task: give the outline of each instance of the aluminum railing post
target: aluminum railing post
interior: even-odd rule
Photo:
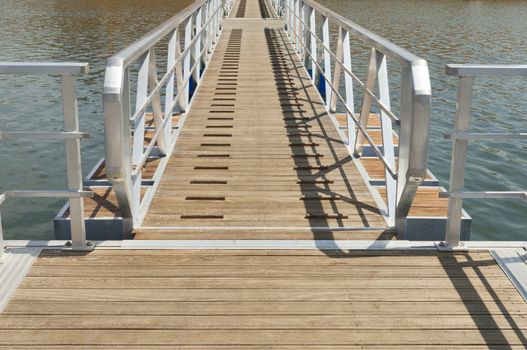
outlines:
[[[79,197],[69,198],[70,214],[71,244],[68,248],[81,251],[90,250],[94,248],[92,243],[86,241],[86,236],[84,214],[84,202],[79,193]],[[62,100],[64,120],[64,128],[66,132],[80,132],[79,123],[77,99],[73,74],[61,75]],[[83,182],[81,161],[80,148],[80,139],[65,139],[66,151],[66,161],[68,189],[72,191],[80,192],[83,191]]]
[[[367,75],[365,85],[366,89],[373,90],[377,74],[377,53],[375,48],[371,48]],[[363,95],[361,106],[360,116],[360,120],[359,120],[361,127],[365,130],[368,124],[371,107],[372,97],[365,91]],[[365,138],[363,134],[357,130],[356,134],[354,149],[356,154],[361,154],[363,149]]]
[[[409,159],[409,150],[411,134],[411,128],[413,112],[413,97],[412,92],[413,88],[412,84],[411,67],[403,67],[401,78],[400,107],[400,124],[399,133],[398,156],[398,184],[397,199],[400,203],[402,193],[406,182],[406,174],[408,169]]]
[[[122,66],[122,61],[109,61],[105,74],[105,85],[103,98],[105,142],[105,165],[109,180],[115,192],[126,227],[131,228],[133,219],[131,172],[131,154],[130,150],[131,138],[130,131],[131,127],[130,116],[130,106],[129,69]]]
[[[456,115],[454,133],[464,132],[468,131],[472,96],[473,77],[460,77],[458,85]],[[452,153],[449,193],[453,193],[464,190],[465,164],[467,152],[468,140],[464,139],[455,139],[453,144]],[[463,202],[462,198],[452,197],[449,198],[446,230],[445,237],[445,242],[447,247],[455,247],[459,246],[462,215],[462,206]]]
[[[330,106],[332,95],[331,83],[326,79],[331,77],[331,59],[330,52],[327,50],[330,49],[329,23],[329,19],[326,16],[322,16],[322,39],[324,47],[323,50],[324,68],[324,72],[327,78],[325,78],[325,97],[326,107],[329,108]]]
[[[383,154],[387,162],[391,169],[395,169],[395,156],[393,138],[393,132],[392,121],[383,109],[380,111],[383,153]],[[381,102],[391,111],[388,75],[386,56],[378,50],[376,59],[377,65],[377,73],[379,89],[379,97]],[[397,183],[388,170],[385,170],[386,201],[388,212],[388,226],[395,226],[395,213],[397,201]]]
[[[342,43],[343,37],[342,28],[340,27],[338,28],[337,49],[335,54],[336,58],[334,64],[334,72],[332,84],[334,88],[338,91],[339,87],[342,67],[337,60],[341,62],[343,61],[343,47]],[[336,112],[337,102],[337,94],[332,91],[330,105],[330,112]]]

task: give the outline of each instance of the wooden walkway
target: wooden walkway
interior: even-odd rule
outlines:
[[[461,253],[413,252],[355,252],[304,250],[97,250],[86,254],[46,251],[41,255],[0,317],[0,349],[190,349],[367,349],[371,348],[422,349],[523,349],[527,341],[527,305],[488,252]]]
[[[272,19],[272,11],[265,0],[238,0],[225,24],[217,48],[206,71],[178,141],[141,228],[135,231],[135,239],[169,239],[201,241],[155,242],[127,241],[83,253],[46,249],[41,253],[0,315],[0,349],[350,349],[525,349],[527,342],[527,304],[488,251],[439,252],[433,244],[410,250],[342,250],[343,243],[311,240],[390,239],[395,235],[388,231],[366,182],[383,177],[378,162],[363,158],[369,179],[360,176],[307,74],[286,39],[282,20]],[[107,186],[94,189],[96,196],[85,208],[92,217],[120,215],[113,191]],[[421,215],[444,215],[445,201],[436,199],[439,188],[423,188],[418,194],[412,210]],[[145,180],[163,169],[158,159],[145,165]],[[105,168],[102,162],[89,178],[106,180]],[[309,242],[271,241],[281,239],[303,239]],[[211,249],[193,249],[209,243]]]
[[[257,238],[270,239],[357,238],[361,239],[392,238],[393,234],[383,233],[384,221],[363,178],[359,174],[326,111],[321,99],[302,65],[286,38],[282,20],[263,19],[271,14],[264,1],[242,0],[237,3],[231,13],[231,18],[224,21],[224,30],[204,76],[181,134],[143,223],[144,228],[137,229],[136,239],[210,239]],[[330,228],[352,228],[353,230],[331,233]],[[272,229],[284,227],[296,229],[278,232]],[[261,228],[247,232],[239,227]],[[317,235],[313,233],[317,228],[325,230]],[[216,227],[196,231],[196,227]],[[366,232],[360,228],[379,228]],[[232,228],[228,232],[219,228]]]

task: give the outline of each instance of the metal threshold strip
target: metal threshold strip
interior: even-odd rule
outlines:
[[[440,241],[381,240],[237,240],[144,240],[94,241],[95,249],[256,249],[314,249],[329,250],[333,249],[354,250],[426,250],[447,251],[440,248]],[[512,249],[526,249],[527,242],[523,241],[464,241],[464,251],[479,250]],[[68,241],[62,240],[9,240],[5,242],[7,248],[25,248],[59,249]]]

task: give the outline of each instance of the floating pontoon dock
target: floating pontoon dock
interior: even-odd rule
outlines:
[[[0,270],[0,348],[49,349],[194,349],[211,348],[248,349],[396,348],[523,349],[527,344],[527,268],[524,242],[469,242],[471,218],[462,209],[462,198],[527,198],[525,192],[463,192],[463,173],[467,142],[472,139],[525,138],[526,134],[475,134],[468,131],[473,77],[480,75],[527,75],[527,67],[450,65],[446,73],[460,78],[455,131],[447,136],[454,142],[450,191],[443,188],[427,167],[431,90],[426,61],[372,33],[311,0],[199,0],[108,60],[104,88],[105,156],[83,180],[80,163],[80,141],[88,135],[79,130],[74,76],[88,73],[87,63],[59,64],[0,63],[0,74],[56,74],[61,76],[65,131],[54,133],[1,131],[0,138],[64,139],[67,147],[68,191],[9,191],[0,195],[0,203],[15,197],[60,197],[70,199],[55,219],[56,242],[2,240]],[[366,55],[357,54],[358,47],[366,48]]]

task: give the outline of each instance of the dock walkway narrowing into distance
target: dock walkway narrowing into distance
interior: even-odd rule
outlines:
[[[83,208],[92,218],[125,219],[127,212],[136,220],[136,212],[127,209],[128,197],[138,196],[148,206],[134,229],[135,239],[97,241],[93,251],[63,251],[63,242],[9,242],[0,272],[0,347],[14,349],[360,349],[376,348],[413,349],[524,349],[527,342],[527,310],[525,280],[525,249],[518,244],[476,243],[463,247],[468,251],[448,252],[436,242],[398,240],[379,201],[389,191],[381,161],[364,153],[361,162],[352,157],[342,129],[349,135],[349,115],[333,115],[318,91],[284,28],[284,21],[274,16],[278,7],[264,0],[241,0],[226,3],[227,14],[203,75],[199,59],[192,74],[189,60],[169,62],[187,73],[167,75],[165,80],[181,86],[195,77],[196,91],[186,90],[193,99],[189,109],[185,101],[166,92],[167,106],[178,100],[184,113],[165,113],[172,118],[162,118],[159,105],[148,114],[139,107],[129,122],[129,110],[121,111],[133,128],[107,138],[107,148],[122,135],[128,152],[132,143],[141,146],[132,150],[133,184],[125,185],[114,165],[127,160],[127,153],[120,158],[107,157],[88,177],[89,189],[97,195]],[[436,196],[441,190],[437,185],[418,189],[409,213],[444,215],[447,201]],[[190,33],[192,17],[203,20],[201,10],[206,8],[205,25],[218,25],[214,9],[222,7],[218,0],[202,0],[183,12],[182,18],[190,15],[185,32]],[[377,147],[387,146],[386,136],[397,145],[400,138],[390,130],[382,137],[386,115],[368,114],[363,127],[369,129]],[[159,100],[153,79],[149,88],[138,83],[138,103]],[[152,70],[153,51],[128,53],[142,60],[139,75]],[[192,37],[185,34],[184,52],[189,53]],[[430,185],[435,180],[429,172],[421,179]],[[179,23],[171,33],[178,43]],[[155,143],[157,154],[142,153],[150,148]],[[213,40],[207,36],[202,44],[205,49]],[[126,186],[133,186],[135,193],[127,193]],[[161,25],[161,34],[170,33]],[[92,246],[72,247],[87,250]]]
[[[87,177],[95,196],[85,201],[88,236],[94,239],[129,238],[132,230],[136,239],[391,239],[442,239],[446,220],[448,199],[438,197],[444,190],[426,167],[426,142],[417,148],[425,156],[406,154],[397,172],[399,150],[410,148],[410,136],[399,146],[399,138],[387,113],[369,113],[375,98],[363,93],[360,113],[353,114],[367,132],[370,141],[354,126],[349,114],[333,112],[338,104],[327,80],[331,65],[335,66],[334,84],[339,85],[338,60],[325,57],[325,72],[312,62],[310,70],[305,67],[309,57],[291,44],[292,36],[290,28],[284,30],[284,20],[277,17],[275,8],[265,0],[235,2],[229,16],[221,21],[222,31],[209,55],[199,56],[191,45],[198,37],[206,47],[212,40],[195,34],[192,25],[184,24],[184,33],[174,39],[185,38],[182,48],[183,65],[174,67],[183,71],[177,81],[178,97],[165,101],[165,113],[171,101],[177,102],[183,113],[177,113],[162,127],[171,129],[165,138],[176,141],[161,143],[157,122],[154,89],[138,86],[136,100],[152,103],[153,116],[136,104],[135,112],[125,113],[123,89],[133,89],[121,85],[120,95],[106,98],[112,103],[121,99],[120,105],[105,107],[107,124],[113,123],[119,112],[125,120],[133,114],[132,136],[124,135],[119,144],[114,132],[107,132],[107,155]],[[55,228],[59,239],[70,235],[67,205],[58,215]],[[130,142],[134,145],[130,165],[123,164],[122,156]],[[165,157],[159,157],[162,143],[176,145]],[[352,84],[346,75],[346,101],[353,100]],[[416,124],[409,113],[403,124],[407,130]],[[142,68],[155,53],[149,52],[139,63]],[[358,153],[353,150],[353,138],[361,139]],[[367,76],[369,91],[373,90],[375,77]],[[379,86],[388,83],[379,69]],[[129,78],[132,73],[131,62],[123,69]],[[116,62],[129,61],[126,50],[123,58],[116,56]],[[426,110],[413,118],[427,120]],[[192,80],[197,89],[193,92],[185,78]],[[152,72],[137,77],[150,81]],[[190,107],[179,100],[192,97]],[[413,193],[408,179],[416,179]],[[373,51],[372,55],[382,62],[381,56]],[[463,237],[469,238],[465,224]],[[376,99],[384,107],[388,102]],[[419,135],[429,133],[426,127]],[[409,161],[419,159],[412,167]],[[316,39],[311,39],[312,50]]]
[[[201,83],[173,153],[141,227],[137,229],[136,239],[177,239],[183,237],[198,239],[256,239],[294,238],[313,239],[325,236],[348,237],[352,234],[368,239],[380,237],[386,225],[364,180],[355,168],[345,144],[340,138],[309,76],[287,40],[282,20],[245,18],[251,14],[260,14],[260,4],[255,1],[242,1],[231,11],[232,17],[223,21],[223,31]],[[347,231],[328,232],[328,228],[351,228]],[[192,227],[211,227],[206,229],[190,231]],[[242,7],[246,17],[240,18]],[[368,233],[368,228],[378,228]],[[174,227],[190,227],[186,230]]]

